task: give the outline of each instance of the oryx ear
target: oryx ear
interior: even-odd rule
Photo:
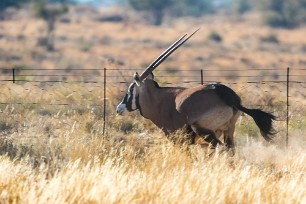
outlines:
[[[153,80],[154,78],[154,76],[152,72],[147,76],[147,79]]]
[[[141,82],[139,74],[136,72],[133,77],[135,82],[137,86],[140,86],[142,82]]]

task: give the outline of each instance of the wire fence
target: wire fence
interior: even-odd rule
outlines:
[[[39,111],[47,110],[46,106],[58,109],[65,106],[78,111],[95,111],[103,117],[104,124],[103,129],[103,135],[106,130],[108,118],[108,116],[114,114],[115,107],[125,92],[127,87],[132,81],[133,72],[142,72],[142,69],[109,69],[105,68],[87,69],[31,69],[15,68],[13,69],[3,69],[0,78],[1,93],[0,94],[0,105],[4,106],[9,105],[17,105],[30,107],[35,106]],[[306,102],[305,98],[306,94],[306,69],[300,68],[290,68],[279,69],[275,68],[261,69],[255,69],[208,70],[207,69],[195,70],[181,70],[177,69],[157,70],[154,72],[155,78],[161,86],[181,86],[188,87],[215,82],[220,82],[229,86],[240,95],[245,106],[250,107],[259,107],[274,113],[278,116],[280,120],[285,122],[285,127],[284,132],[288,143],[289,126],[290,120],[300,120],[306,117]]]

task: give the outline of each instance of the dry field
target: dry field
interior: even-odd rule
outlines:
[[[88,11],[92,15],[77,15],[73,9],[68,17],[69,21],[57,23],[55,52],[48,52],[36,43],[44,31],[44,23],[32,17],[25,11],[18,12],[10,19],[0,22],[0,68],[2,72],[1,80],[6,80],[7,70],[14,67],[56,69],[66,69],[68,74],[77,73],[74,69],[89,69],[106,67],[114,70],[109,73],[125,80],[130,80],[127,76],[133,73],[115,70],[144,67],[172,42],[184,33],[201,27],[200,32],[165,62],[156,73],[157,78],[164,70],[175,76],[182,73],[174,70],[216,70],[209,73],[218,77],[205,79],[223,81],[233,85],[248,105],[268,104],[264,108],[275,113],[281,119],[274,123],[278,133],[274,144],[268,144],[261,138],[255,125],[251,119],[245,116],[239,119],[235,136],[238,151],[234,157],[218,152],[211,157],[207,156],[208,149],[197,146],[178,146],[169,141],[148,121],[140,117],[138,112],[119,117],[114,114],[115,107],[121,98],[126,84],[120,86],[114,82],[107,89],[107,131],[103,136],[103,106],[103,91],[100,84],[50,83],[16,83],[0,81],[0,203],[287,203],[306,203],[306,136],[305,83],[306,47],[306,26],[292,30],[274,29],[261,25],[257,14],[250,14],[242,17],[210,16],[199,19],[185,18],[176,20],[168,19],[162,27],[151,26],[132,15],[126,21],[115,23],[98,21],[94,15],[103,15]],[[290,85],[290,100],[289,147],[285,145],[286,126],[285,121],[286,109],[285,105],[286,87],[283,83],[259,85],[246,84],[250,79],[235,76],[256,74],[259,81],[272,80],[283,81],[288,65],[292,70],[292,80],[298,82]],[[218,33],[222,38],[221,42],[212,41],[212,33]],[[224,70],[238,69],[230,76],[222,76]],[[182,80],[181,75],[176,78],[167,79],[174,83]],[[50,105],[58,102],[70,105],[58,106]],[[167,83],[165,78],[159,78],[160,83]],[[38,80],[33,78],[24,76],[26,80]],[[177,132],[176,137],[183,137],[182,133]],[[99,77],[101,73],[90,73]]]

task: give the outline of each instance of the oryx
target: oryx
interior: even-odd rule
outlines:
[[[134,73],[134,80],[129,87],[127,93],[121,102],[117,107],[117,113],[121,114],[126,110],[133,111],[138,109],[143,117],[149,119],[167,135],[183,128],[190,134],[190,142],[194,144],[196,136],[200,136],[214,147],[223,143],[217,138],[223,133],[225,146],[229,148],[234,148],[233,136],[235,128],[235,123],[240,115],[241,111],[251,116],[259,128],[262,136],[268,141],[270,141],[274,133],[272,122],[276,118],[271,114],[258,109],[248,109],[242,105],[240,97],[230,88],[220,83],[215,83],[207,85],[203,85],[191,88],[175,87],[160,87],[153,77],[152,71],[159,65],[173,52],[191,37],[199,29],[186,38],[187,34],[185,34],[160,55],[156,60],[149,65],[141,75]]]

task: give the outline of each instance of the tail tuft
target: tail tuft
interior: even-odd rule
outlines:
[[[266,141],[271,141],[274,136],[276,133],[272,125],[274,119],[275,121],[276,119],[276,118],[273,114],[265,112],[259,109],[248,109],[240,105],[238,108],[240,110],[244,112],[252,117],[259,128],[261,132],[262,135]]]

